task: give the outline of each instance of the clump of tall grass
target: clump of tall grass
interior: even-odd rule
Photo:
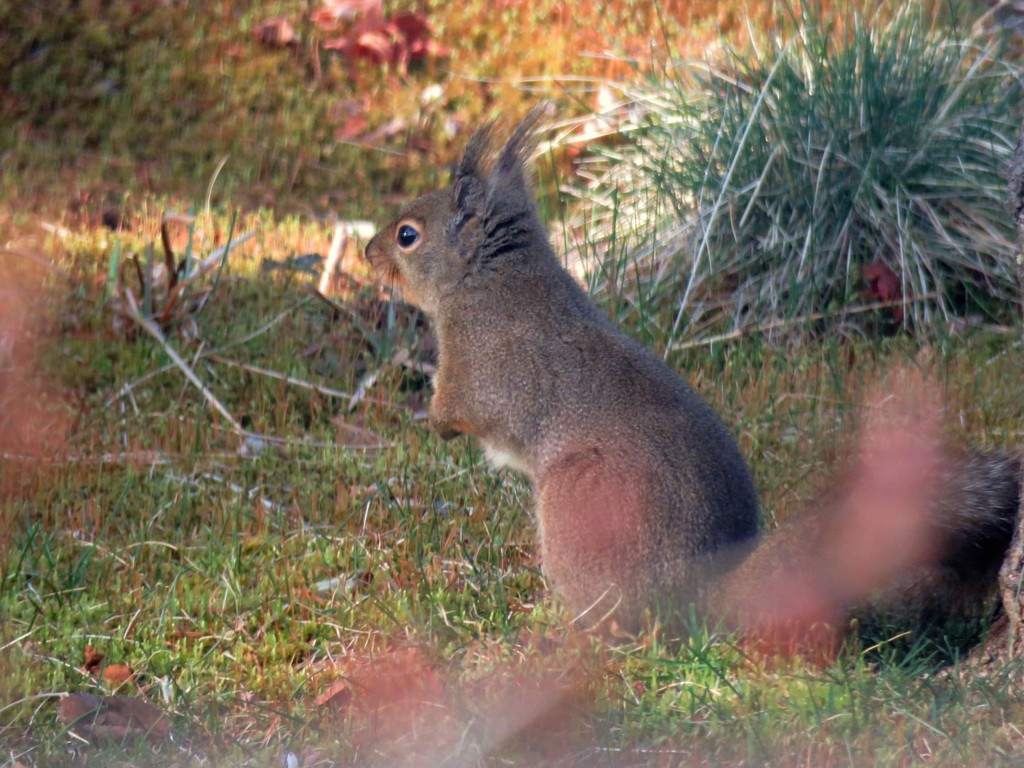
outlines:
[[[941,330],[957,317],[1010,322],[1016,297],[1012,220],[1006,205],[1006,170],[1020,123],[1021,85],[999,57],[997,41],[958,35],[928,19],[916,3],[868,17],[858,12],[843,24],[830,23],[805,5],[793,15],[788,34],[767,38],[745,52],[727,51],[702,63],[669,62],[623,90],[631,109],[620,127],[625,142],[605,153],[586,196],[591,205],[586,266],[592,289],[632,306],[646,323],[656,314],[666,346],[741,330],[803,326],[811,319],[818,330],[895,320],[917,330]],[[889,300],[901,302],[899,311],[862,312],[872,302],[863,270],[872,263],[890,279]]]

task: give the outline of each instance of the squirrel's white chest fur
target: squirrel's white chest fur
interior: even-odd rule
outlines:
[[[484,453],[489,463],[496,469],[507,467],[519,472],[528,474],[528,468],[525,462],[521,457],[499,445],[493,443],[483,442]]]

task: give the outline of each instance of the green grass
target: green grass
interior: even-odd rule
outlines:
[[[608,172],[584,192],[597,259],[590,265],[592,289],[636,306],[633,314],[664,316],[657,333],[667,347],[742,331],[876,332],[900,324],[918,332],[943,333],[955,322],[1013,323],[1019,300],[1013,224],[1007,208],[1007,169],[1018,131],[1022,92],[1011,62],[1000,59],[1001,39],[971,31],[967,22],[940,24],[917,4],[887,4],[866,12],[851,7],[841,21],[806,1],[793,11],[788,25],[747,49],[733,50],[698,61],[663,60],[661,69],[619,89],[632,108],[618,119],[628,141],[608,154]],[[883,264],[895,282],[896,297],[909,299],[902,317],[885,309],[864,313],[860,308],[878,300],[867,295],[866,267]]]
[[[1014,765],[1022,748],[1018,664],[975,677],[940,664],[937,647],[915,642],[848,648],[831,663],[763,658],[732,637],[713,634],[696,622],[684,643],[655,633],[612,646],[573,627],[540,576],[529,488],[520,477],[488,469],[477,446],[462,439],[444,444],[425,427],[428,380],[412,365],[430,358],[422,317],[400,302],[385,302],[357,259],[334,307],[309,296],[306,274],[261,270],[261,261],[326,250],[331,232],[312,212],[378,217],[387,197],[435,185],[465,133],[442,137],[443,117],[469,121],[526,97],[501,77],[530,77],[556,66],[593,77],[578,49],[553,32],[541,46],[534,30],[579,27],[554,4],[521,4],[502,9],[502,45],[492,46],[489,3],[436,21],[485,81],[451,79],[440,111],[416,118],[417,94],[437,73],[362,72],[359,80],[310,84],[294,57],[251,45],[252,8],[225,0],[204,13],[195,3],[174,3],[137,17],[116,1],[97,28],[20,16],[9,28],[22,53],[42,24],[64,41],[42,59],[20,59],[5,71],[3,108],[18,128],[0,135],[8,202],[1,208],[0,408],[0,766],[131,765],[282,766],[291,751],[303,766]],[[778,344],[763,336],[671,351],[669,358],[734,429],[761,491],[766,528],[807,504],[851,449],[865,392],[894,367],[918,368],[944,395],[948,436],[967,445],[1018,447],[1024,442],[1021,350],[1008,335],[984,326],[961,337],[835,338]],[[240,434],[182,374],[159,343],[120,316],[111,274],[143,298],[130,257],[162,259],[158,225],[164,211],[199,211],[192,233],[193,258],[204,258],[224,243],[236,210],[235,233],[257,233],[194,289],[216,288],[204,309],[161,326],[166,339],[243,430]],[[133,669],[138,681],[119,692],[145,699],[170,716],[174,742],[85,744],[57,720],[58,698],[66,692],[114,692],[83,668],[86,645]],[[661,351],[670,348],[682,273],[652,273],[636,256],[624,215],[593,282],[596,296],[626,329]],[[361,87],[382,100],[372,120],[386,122],[400,103],[413,126],[401,157],[319,142],[331,103]],[[160,122],[166,104],[203,86],[216,104],[181,102],[198,110],[171,130]],[[229,147],[233,156],[215,184],[213,213],[202,212],[212,167]],[[611,9],[653,29],[651,6],[623,1]],[[321,178],[315,164],[289,174],[302,152],[337,163]],[[103,228],[100,213],[113,204],[126,215],[119,234]],[[178,51],[157,42],[162,29],[194,43]],[[109,73],[125,78],[115,92],[89,90]],[[283,216],[251,204],[270,199],[303,216]],[[306,4],[281,2],[264,10],[299,15]],[[148,288],[155,316],[165,300],[156,280]],[[60,223],[66,235],[41,234],[40,221]],[[174,252],[183,256],[187,231],[178,227]],[[416,136],[433,139],[425,155],[412,147]],[[88,22],[94,5],[70,3]]]
[[[880,657],[852,649],[824,669],[801,661],[771,663],[699,628],[683,647],[654,636],[612,648],[569,627],[538,574],[528,488],[520,479],[487,469],[472,443],[439,441],[414,414],[422,405],[424,379],[379,353],[408,346],[416,315],[399,310],[391,322],[371,291],[349,295],[344,305],[366,319],[364,334],[306,295],[301,276],[257,271],[258,243],[239,248],[191,339],[171,335],[174,346],[248,430],[291,441],[253,455],[173,367],[144,380],[168,362],[149,337],[113,334],[102,281],[112,241],[101,229],[84,228],[53,252],[75,278],[56,287],[63,332],[46,342],[39,369],[57,375],[64,399],[85,415],[53,464],[5,460],[3,480],[19,489],[2,503],[8,550],[0,568],[1,666],[5,669],[0,740],[24,764],[185,764],[201,753],[220,765],[278,765],[287,749],[313,764],[396,765],[426,754],[456,765],[515,765],[838,764],[925,764],[927,754],[952,764],[1011,764],[1020,705],[1007,680],[935,677],[936,664],[909,652]],[[736,430],[754,469],[769,516],[786,516],[808,499],[847,449],[862,390],[893,364],[919,365],[946,394],[954,438],[976,444],[1020,445],[1024,413],[1014,386],[1020,376],[1019,356],[999,337],[977,336],[931,348],[906,340],[832,344],[783,352],[755,340],[688,357],[683,370]],[[55,718],[57,693],[107,688],[81,669],[86,644],[134,669],[142,696],[169,713],[177,741],[154,752],[146,744],[94,747],[77,742]],[[374,372],[377,386],[356,406],[212,361],[215,353],[353,393]],[[261,214],[238,225],[280,245],[315,238],[315,231]],[[372,450],[344,448],[338,421],[383,437],[387,446]],[[350,693],[317,705],[316,699],[341,679]],[[138,411],[115,394],[129,381]],[[243,344],[230,345],[281,319]]]

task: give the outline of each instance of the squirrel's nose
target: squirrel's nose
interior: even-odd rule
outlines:
[[[375,253],[377,248],[377,242],[379,235],[379,233],[369,241],[363,251],[364,258],[372,264],[374,260]]]

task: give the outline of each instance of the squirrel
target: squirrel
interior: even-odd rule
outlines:
[[[544,107],[534,107],[497,152],[493,148],[496,123],[487,123],[471,136],[449,187],[415,198],[366,245],[366,257],[378,275],[424,311],[435,329],[439,354],[427,422],[445,441],[466,434],[480,440],[490,461],[526,473],[534,490],[542,572],[551,587],[583,624],[597,624],[610,616],[623,631],[635,632],[664,597],[674,605],[731,603],[738,611],[771,571],[827,538],[819,521],[792,526],[774,542],[759,540],[759,503],[751,473],[732,434],[706,402],[655,354],[614,327],[560,262],[534,205],[530,164]],[[998,489],[973,487],[961,474],[954,478],[962,505],[937,516],[935,526],[945,532],[938,563],[952,572],[960,569],[988,576],[1011,540],[1019,497],[1019,456],[977,460],[998,476]],[[972,562],[977,550],[987,562]],[[730,610],[711,604],[723,616]]]

